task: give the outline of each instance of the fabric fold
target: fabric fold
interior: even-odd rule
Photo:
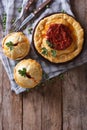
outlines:
[[[60,74],[70,69],[80,65],[87,62],[87,59],[83,56],[87,55],[87,53],[86,52],[82,53],[79,57],[68,63],[62,64],[52,64],[41,59],[39,57],[34,50],[34,49],[31,43],[31,53],[28,54],[30,55],[25,58],[30,58],[35,59],[40,63],[42,67],[44,72],[47,73],[48,77],[48,79],[52,78],[59,75]],[[4,6],[4,10],[7,15],[6,29],[5,34],[5,35],[8,34],[11,28],[11,21],[14,17],[18,19],[19,18],[22,16],[23,10],[28,0],[18,0],[20,1],[14,0],[6,0],[5,2],[9,1],[8,2],[7,7],[4,2],[4,1],[1,0],[2,4],[1,3],[0,13],[4,13],[2,11],[2,10]],[[29,39],[32,44],[32,35],[30,34],[28,34],[28,28],[31,27],[34,29],[34,28],[40,19],[52,13],[61,12],[63,10],[67,13],[73,16],[74,16],[71,10],[70,5],[70,1],[68,0],[54,0],[50,6],[50,7],[44,10],[37,19],[36,18],[32,24],[30,23],[23,32],[24,32]],[[8,75],[11,85],[11,90],[18,94],[22,92],[26,91],[26,89],[22,88],[15,83],[13,74],[13,70],[15,66],[18,63],[15,61],[11,60],[4,56],[4,54],[2,52],[2,48],[0,48],[0,57],[3,64]],[[3,31],[1,25],[0,26],[0,44],[1,46],[2,35],[1,35]],[[38,0],[35,7],[39,7],[37,6],[46,0]],[[22,7],[22,11],[19,15],[18,8]],[[33,7],[32,11],[34,9]],[[1,15],[3,14],[0,14]],[[45,79],[46,81],[46,78]]]

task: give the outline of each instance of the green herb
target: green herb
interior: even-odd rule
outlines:
[[[11,20],[11,24],[13,24],[15,22],[15,18],[14,18]]]
[[[52,45],[47,39],[46,42],[50,48],[51,46],[52,48]]]
[[[48,5],[46,5],[46,8],[50,8],[50,6]]]
[[[47,73],[43,71],[43,75],[42,73],[43,77],[43,79],[48,79],[49,77]]]
[[[21,12],[22,8],[23,7],[19,7],[18,10],[19,14]]]
[[[14,45],[13,42],[10,41],[6,43],[6,46],[10,48],[10,51],[13,50]]]
[[[61,80],[64,80],[64,75],[62,74],[60,74],[59,77]]]
[[[42,54],[44,55],[48,55],[48,51],[44,46],[42,49]]]
[[[34,22],[34,20],[31,20],[30,23],[33,24]]]
[[[26,28],[26,26],[22,26],[24,27],[21,29],[25,30]]]
[[[32,34],[32,30],[34,29],[30,28],[28,30],[29,35],[30,34]]]
[[[3,15],[2,23],[3,25],[3,29],[5,32],[6,26],[6,19],[7,17],[5,12]]]
[[[21,69],[23,70],[18,70],[19,74],[22,76],[26,77],[26,68]]]
[[[57,53],[56,54],[56,50],[51,50],[51,53],[53,57],[56,57]]]
[[[61,10],[62,13],[65,13],[65,10]]]

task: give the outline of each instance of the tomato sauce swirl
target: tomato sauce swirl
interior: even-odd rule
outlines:
[[[66,26],[62,24],[54,24],[50,25],[50,26],[47,32],[46,37],[47,35],[47,40],[51,43],[54,49],[59,50],[64,50],[70,46],[72,44],[73,40],[72,38],[70,29]]]

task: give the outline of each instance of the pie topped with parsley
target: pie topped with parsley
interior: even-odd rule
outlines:
[[[37,61],[30,59],[25,59],[21,61],[15,66],[14,71],[14,78],[17,84],[22,87],[25,88],[32,88],[39,84],[42,78],[42,70],[41,66]]]
[[[35,29],[34,36],[34,45],[39,54],[40,54],[45,58],[50,61],[54,63],[61,63],[69,61],[73,59],[81,52],[83,45],[84,37],[84,33],[83,29],[79,23],[72,17],[67,14],[63,13],[57,13],[59,14],[54,14],[44,18],[39,22]]]
[[[3,38],[2,45],[3,51],[6,56],[11,59],[15,60],[19,60],[24,58],[28,53],[30,49],[30,43],[27,37],[21,32],[15,32],[11,33],[7,35]]]

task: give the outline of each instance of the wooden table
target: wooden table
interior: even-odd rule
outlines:
[[[15,95],[10,89],[10,84],[8,78],[4,69],[0,61],[0,130],[87,130],[87,64],[84,65],[80,67],[78,67],[64,74],[64,79],[62,80],[58,77],[49,82],[46,82],[44,86],[42,86],[37,89],[33,89],[32,91],[19,95]],[[87,33],[87,0],[71,0],[72,6],[72,8],[76,16],[81,23],[85,28]]]

